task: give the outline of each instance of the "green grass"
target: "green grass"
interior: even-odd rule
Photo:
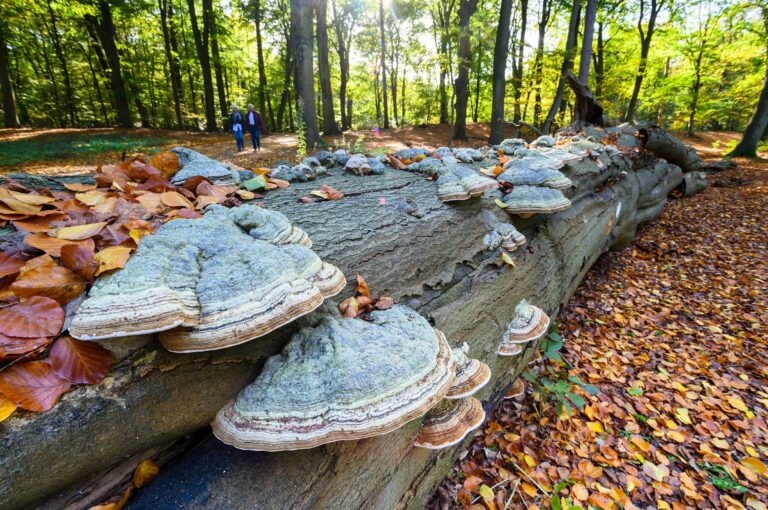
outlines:
[[[0,166],[18,165],[38,161],[51,161],[81,157],[88,159],[101,154],[110,154],[117,158],[124,150],[129,153],[139,151],[153,152],[150,148],[170,143],[171,139],[160,136],[141,136],[133,137],[119,136],[107,133],[103,134],[82,134],[72,133],[45,137],[34,137],[17,140],[0,142]]]

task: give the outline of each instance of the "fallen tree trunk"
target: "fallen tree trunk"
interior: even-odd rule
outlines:
[[[666,131],[655,127],[650,127],[639,130],[639,135],[644,147],[658,157],[666,160],[671,163],[678,165],[684,172],[696,171],[702,168],[702,162],[698,154],[693,147],[684,143],[670,134]]]
[[[371,289],[412,305],[446,334],[453,345],[469,342],[471,355],[489,363],[495,377],[479,396],[488,410],[523,369],[536,346],[529,346],[520,357],[496,357],[496,347],[519,299],[527,298],[552,314],[570,297],[587,271],[604,251],[628,244],[639,224],[655,217],[663,208],[668,192],[680,184],[681,169],[663,162],[633,169],[625,156],[604,154],[564,168],[576,186],[567,193],[574,205],[560,214],[513,220],[529,241],[514,253],[515,269],[500,262],[499,252],[487,252],[482,242],[487,230],[479,212],[488,210],[507,223],[511,219],[488,198],[447,205],[437,199],[434,183],[414,174],[389,169],[381,176],[330,175],[321,181],[345,193],[343,200],[303,204],[297,200],[320,184],[303,182],[266,195],[267,206],[280,211],[308,232],[319,256],[341,268],[351,281],[356,271],[364,275]],[[66,394],[54,409],[44,414],[17,413],[2,424],[0,471],[0,507],[12,509],[32,506],[130,456],[166,444],[207,425],[219,408],[257,375],[265,358],[283,348],[295,325],[232,349],[196,354],[170,354],[150,335],[102,342],[117,359],[107,379],[98,386],[85,386]],[[211,439],[163,470],[157,480],[139,491],[128,508],[338,508],[418,508],[446,472],[460,446],[437,453],[411,447],[419,425],[418,419],[392,434],[357,442],[344,442],[304,451],[279,453],[242,452]]]

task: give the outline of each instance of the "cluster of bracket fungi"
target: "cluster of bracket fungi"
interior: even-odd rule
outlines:
[[[98,279],[74,315],[70,328],[71,336],[85,341],[156,333],[164,348],[179,353],[223,349],[256,339],[303,316],[300,330],[293,335],[281,353],[269,358],[258,377],[220,410],[212,424],[214,434],[223,442],[242,449],[268,451],[305,449],[336,441],[361,439],[388,433],[419,417],[425,417],[413,446],[435,450],[455,445],[483,423],[486,415],[479,400],[472,396],[491,380],[491,369],[482,361],[469,357],[467,344],[452,350],[445,336],[418,313],[404,304],[373,311],[367,319],[342,318],[334,307],[322,302],[340,292],[347,283],[340,269],[318,258],[306,233],[280,213],[249,204],[230,209],[216,205],[208,206],[202,219],[179,219],[164,224],[154,234],[146,236],[123,269]],[[497,187],[494,180],[457,164],[484,158],[482,151],[438,149],[441,161],[415,149],[413,157],[423,164],[432,158],[448,170],[437,171],[439,191],[456,198]],[[543,310],[522,301],[497,350],[502,357],[520,354],[523,345],[543,337],[550,322]],[[371,159],[336,151],[294,167],[276,169],[284,178],[315,178],[326,166],[337,165],[361,176],[381,171]],[[512,251],[526,240],[511,224],[499,222],[488,216],[487,247]],[[238,180],[238,170],[216,171],[222,175],[212,176],[208,158],[180,148],[177,152],[186,176],[201,169],[213,178]],[[565,186],[567,179],[549,172],[530,186]]]

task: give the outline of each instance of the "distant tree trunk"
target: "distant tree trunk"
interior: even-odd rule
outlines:
[[[478,115],[480,92],[481,73],[481,69],[483,50],[482,45],[478,43],[478,48],[476,61],[475,76],[476,81],[475,92],[475,101],[472,118],[474,123],[478,123]]]
[[[285,113],[286,107],[290,107],[290,90],[292,70],[292,63],[287,48],[284,52],[283,65],[284,63],[284,73],[283,88],[277,114],[277,126],[276,128],[279,132],[283,130],[284,115]],[[290,131],[294,131],[292,127]]]
[[[432,10],[431,13],[435,35],[435,42],[439,49],[439,80],[440,124],[447,124],[449,121],[447,87],[447,81],[450,64],[450,55],[449,36],[451,16],[456,0],[439,0],[436,4],[436,10]]]
[[[581,7],[581,0],[573,0],[569,24],[569,29],[566,42],[565,53],[554,101],[544,122],[542,130],[545,134],[550,131],[556,115],[562,104],[563,95],[566,83],[566,75],[573,69],[574,55],[577,44],[578,29]]]
[[[404,125],[406,122],[406,74],[405,67],[402,74],[401,87],[401,121]]]
[[[121,71],[120,58],[115,39],[115,28],[111,11],[111,7],[108,0],[99,0],[99,20],[90,17],[90,22],[97,31],[99,41],[104,53],[105,62],[108,67],[111,88],[117,113],[118,125],[123,128],[129,128],[133,127],[130,110],[129,99],[126,89],[126,85]]]
[[[333,96],[331,84],[328,48],[327,15],[327,0],[316,0],[316,10],[318,62],[318,75],[321,92],[323,124],[323,131],[325,135],[334,135],[340,133],[335,118],[335,114],[333,104]]]
[[[737,146],[727,155],[733,157],[756,157],[758,143],[768,127],[768,43],[767,41],[765,66],[763,86],[754,111],[740,141]],[[768,34],[768,7],[762,7],[762,14],[765,33]]]
[[[387,91],[386,68],[386,46],[384,26],[384,15],[383,0],[379,0],[379,14],[380,36],[381,66],[381,72],[383,107],[383,128],[389,128]]]
[[[210,22],[210,14],[206,14],[212,12],[212,0],[202,0],[203,16],[203,30],[201,31],[197,21],[195,9],[195,0],[187,0],[194,39],[203,77],[206,124],[206,130],[211,132],[218,131],[215,109],[215,105],[213,81],[211,73],[211,69],[210,56],[208,50],[208,41],[211,29]]]
[[[304,125],[304,134],[307,147],[314,147],[322,142],[318,129],[315,105],[313,64],[313,34],[312,3],[305,0],[290,0],[290,15],[291,21],[290,32],[291,42],[290,47],[293,55],[294,83],[296,98],[296,108],[302,117]]]
[[[458,15],[459,27],[460,33],[459,37],[458,58],[458,75],[455,81],[454,86],[456,98],[455,104],[456,118],[452,135],[452,139],[461,140],[467,140],[466,129],[466,115],[468,99],[468,81],[469,67],[471,63],[471,54],[469,22],[472,15],[477,9],[478,0],[460,0]]]
[[[15,93],[10,72],[9,55],[6,38],[6,27],[4,19],[0,18],[0,94],[2,94],[4,115],[4,126],[7,128],[15,128],[20,126],[16,105]]]
[[[514,87],[513,92],[514,96],[514,122],[520,122],[521,118],[521,97],[523,80],[525,39],[527,27],[527,22],[528,0],[521,0],[520,9],[520,32],[519,41],[517,45],[517,59],[513,54],[513,83]]]
[[[578,77],[578,81],[588,87],[589,83],[589,72],[591,61],[592,49],[592,45],[598,0],[587,0],[585,14],[585,18],[579,68]]]
[[[332,0],[332,7],[334,20],[333,24],[336,35],[337,43],[337,51],[339,59],[340,71],[340,78],[339,99],[341,118],[341,130],[349,130],[351,126],[351,115],[347,108],[347,86],[349,75],[349,54],[351,42],[351,23],[347,22],[349,15],[349,11],[345,9],[343,13],[337,12],[336,7],[335,0]]]
[[[270,130],[275,130],[275,119],[270,96],[266,93],[268,84],[266,74],[263,52],[261,25],[262,16],[260,0],[253,0],[254,10],[254,19],[256,32],[257,52],[257,58],[259,77],[259,104],[260,112],[264,115],[268,122],[268,126]]]
[[[509,45],[510,27],[513,0],[501,0],[493,57],[492,96],[492,112],[491,117],[489,143],[495,145],[500,143],[504,137],[504,112],[506,79],[505,75],[506,69],[507,54]]]
[[[547,25],[550,19],[553,5],[553,0],[542,0],[541,7],[541,11],[538,26],[538,41],[534,64],[535,70],[535,86],[534,109],[534,124],[537,128],[541,126],[540,121],[543,110],[542,107],[542,95],[541,95],[543,75],[543,64],[545,37]]]
[[[658,110],[656,123],[659,127],[664,128],[665,120],[666,98],[662,98],[660,102]],[[671,57],[667,57],[664,68],[663,77],[664,79],[668,78],[670,72],[671,62]]]
[[[219,104],[222,118],[227,118],[229,111],[225,91],[225,85],[223,75],[218,42],[218,38],[219,34],[217,29],[216,20],[216,13],[212,6],[206,10],[204,1],[203,24],[209,26],[211,54],[212,56]]]
[[[597,101],[602,100],[602,95],[604,76],[604,40],[603,36],[604,24],[602,21],[598,21],[597,40],[596,51],[593,55],[594,72],[595,80],[595,92],[594,94]]]
[[[184,126],[181,105],[181,97],[182,93],[181,78],[177,50],[176,46],[175,35],[171,35],[172,28],[168,24],[169,15],[172,15],[172,8],[169,4],[168,0],[158,0],[158,5],[160,12],[161,23],[165,52],[169,68],[170,79],[174,104],[174,111],[176,119],[176,127],[182,130]]]
[[[66,116],[69,120],[69,125],[76,126],[77,122],[76,112],[72,87],[68,66],[63,51],[57,25],[57,19],[50,0],[47,0],[47,6],[50,17],[51,27],[50,31],[56,56],[62,71],[64,79],[65,93],[65,105]]]
[[[665,0],[640,0],[640,11],[637,26],[640,38],[641,46],[640,60],[637,73],[635,79],[633,90],[625,118],[626,123],[634,120],[636,112],[640,91],[647,66],[647,62],[650,49],[651,40],[655,30],[656,20]],[[650,10],[647,30],[643,30],[643,17],[647,1],[650,1]]]

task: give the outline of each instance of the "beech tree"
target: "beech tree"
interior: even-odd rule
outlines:
[[[503,139],[504,117],[505,111],[506,65],[509,42],[511,16],[513,0],[501,0],[494,50],[492,88],[492,111],[490,129],[489,143],[498,145]]]
[[[656,29],[656,23],[658,15],[664,6],[666,0],[639,0],[639,15],[637,23],[637,29],[639,34],[640,44],[640,59],[635,79],[633,90],[624,120],[628,122],[634,120],[641,88],[647,67],[651,41]],[[645,29],[643,27],[644,19],[646,11],[648,12],[648,21]]]
[[[466,116],[469,93],[469,70],[471,63],[471,54],[469,22],[471,17],[477,9],[478,0],[459,0],[458,18],[459,34],[459,43],[457,55],[458,65],[458,75],[454,84],[456,101],[455,105],[456,117],[453,130],[452,139],[463,140],[467,139],[466,130]]]

